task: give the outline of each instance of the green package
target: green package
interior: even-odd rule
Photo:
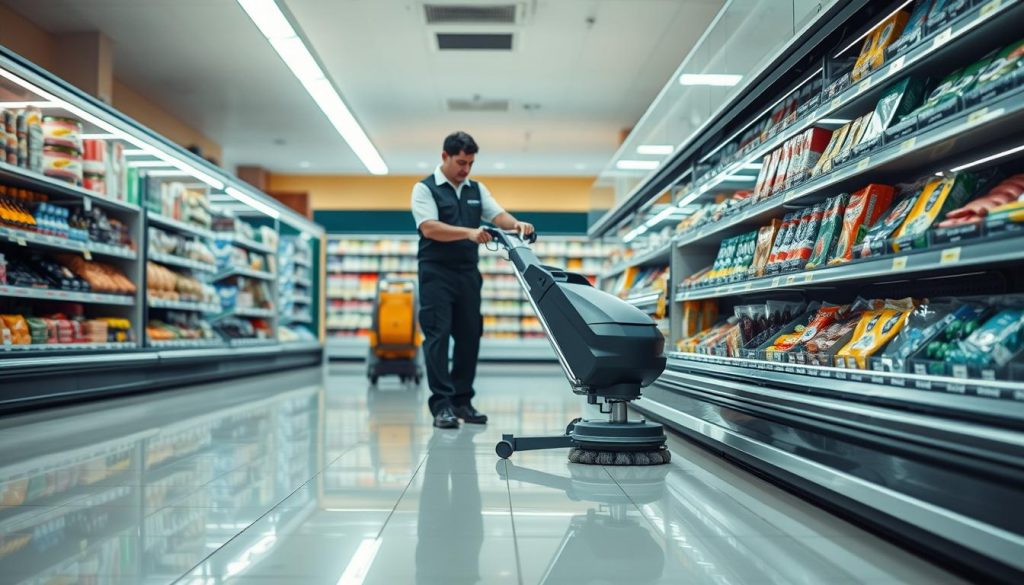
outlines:
[[[923,97],[924,83],[919,79],[907,78],[896,84],[885,93],[878,103],[868,122],[867,126],[860,143],[869,143],[882,135],[886,129],[897,123],[916,108],[920,103]]]
[[[38,318],[29,318],[26,320],[28,325],[32,344],[46,344],[48,340],[47,331],[47,326],[45,320]]]
[[[912,194],[903,198],[879,221],[869,229],[860,247],[860,257],[865,257],[875,254],[881,254],[884,250],[886,240],[896,232],[910,214],[923,190],[922,188],[917,190]]]
[[[840,194],[827,200],[825,210],[823,214],[817,238],[810,258],[805,266],[808,270],[825,264],[837,240],[842,222],[848,195]]]

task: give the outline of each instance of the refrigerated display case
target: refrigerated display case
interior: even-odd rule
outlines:
[[[323,237],[322,228],[230,175],[4,48],[0,53],[0,116],[3,138],[0,159],[0,369],[3,373],[1,409],[20,408],[106,392],[123,392],[318,363],[323,351],[317,313],[308,313],[303,334],[280,331],[279,273],[275,264],[281,235],[315,241]],[[318,308],[323,298],[314,283],[319,257],[309,257],[310,270],[300,302]]]
[[[773,54],[762,71],[744,78],[708,125],[686,137],[591,229],[591,236],[618,234],[622,247],[653,251],[632,256],[607,282],[607,290],[629,297],[630,268],[668,268],[668,369],[636,405],[638,410],[814,501],[981,580],[1018,582],[1023,574],[1024,524],[1004,512],[1022,504],[1019,472],[1024,464],[1024,340],[1023,216],[1024,40],[1016,23],[1024,19],[1024,2],[919,2],[838,2],[826,8]]]

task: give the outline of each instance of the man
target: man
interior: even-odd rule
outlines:
[[[420,237],[418,256],[419,264],[419,318],[424,337],[424,354],[430,391],[429,406],[436,428],[458,428],[460,419],[468,423],[485,424],[488,417],[475,409],[471,403],[482,329],[482,317],[480,313],[482,278],[478,268],[479,245],[491,241],[491,236],[481,228],[481,221],[487,221],[502,229],[517,230],[526,236],[534,231],[531,224],[519,221],[501,208],[484,185],[467,179],[479,148],[472,137],[464,132],[455,132],[445,138],[441,155],[441,163],[432,174],[415,185],[412,192],[412,210]],[[455,339],[450,371],[448,366],[449,337]]]

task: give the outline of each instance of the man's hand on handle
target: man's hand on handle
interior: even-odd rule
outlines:
[[[518,231],[521,237],[525,237],[530,235],[534,233],[535,229],[533,225],[527,222],[517,221],[513,227],[513,230]]]
[[[484,228],[471,229],[466,239],[478,244],[485,244],[493,240],[493,236]]]

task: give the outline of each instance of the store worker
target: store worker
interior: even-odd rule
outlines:
[[[424,354],[430,391],[429,406],[436,428],[458,428],[460,419],[468,423],[485,424],[488,416],[473,408],[474,382],[482,333],[481,297],[482,277],[478,267],[479,245],[491,241],[491,236],[480,227],[483,220],[505,230],[518,230],[526,236],[534,231],[531,224],[519,221],[501,208],[483,184],[468,179],[478,147],[471,135],[460,131],[445,137],[440,164],[432,174],[416,184],[412,192],[412,210],[420,236],[418,255],[419,267],[419,320],[424,336]],[[455,342],[449,371],[449,337]]]

